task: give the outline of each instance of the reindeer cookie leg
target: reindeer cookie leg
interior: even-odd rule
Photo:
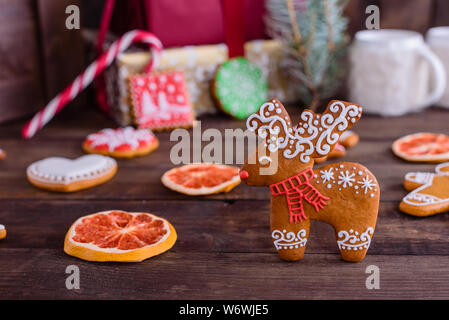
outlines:
[[[375,225],[369,225],[359,226],[355,227],[350,225],[340,225],[336,231],[336,235],[338,247],[340,251],[341,256],[343,260],[351,262],[358,262],[363,260],[369,248],[374,231]]]
[[[337,243],[342,259],[346,261],[355,262],[363,260],[370,246],[375,229],[378,213],[380,197],[380,187],[375,177],[368,169],[361,165],[356,163],[341,162],[337,164],[332,164],[321,168],[317,171],[316,175],[322,179],[316,179],[317,187],[322,193],[326,187],[329,190],[327,194],[330,198],[328,206],[317,214],[319,220],[329,223],[334,227]]]
[[[296,224],[292,224],[287,221],[287,222],[282,218],[289,215],[285,212],[280,213],[272,212],[271,219],[271,234],[274,245],[281,259],[287,261],[296,261],[301,260],[304,256],[307,240],[309,236],[310,224],[310,220],[308,219]]]

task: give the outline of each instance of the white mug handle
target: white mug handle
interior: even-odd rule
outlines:
[[[433,70],[434,80],[434,88],[427,98],[422,103],[423,106],[429,106],[434,104],[438,102],[444,93],[446,86],[446,72],[444,66],[441,61],[429,48],[426,44],[423,44],[418,51],[421,56],[429,62]]]

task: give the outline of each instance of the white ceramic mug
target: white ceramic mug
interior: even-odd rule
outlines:
[[[428,47],[425,43],[422,35],[416,32],[404,30],[382,29],[380,30],[366,30],[357,32],[350,51],[350,63],[349,90],[350,100],[363,106],[365,112],[387,116],[395,116],[419,110],[436,103],[441,97],[446,85],[446,75],[443,65],[440,60]],[[433,78],[431,83],[431,74]]]
[[[426,36],[426,41],[434,53],[439,57],[443,64],[445,68],[447,77],[449,77],[449,25],[444,27],[437,27],[429,29]],[[449,81],[447,78],[446,84],[446,88],[443,95],[437,104],[444,107],[449,108]]]

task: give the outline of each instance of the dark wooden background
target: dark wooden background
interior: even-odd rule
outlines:
[[[0,123],[6,121],[29,114],[41,108],[75,78],[84,69],[84,59],[83,44],[80,30],[66,30],[65,25],[65,8],[71,4],[80,5],[79,0],[18,0],[12,1],[0,0]],[[83,97],[74,104],[79,104]]]
[[[93,29],[98,28],[104,0],[0,0],[0,123],[30,114],[39,109],[67,85],[83,70],[87,60],[81,31],[65,29],[65,8],[72,3],[81,7],[81,20],[83,27]],[[449,1],[445,0],[350,0],[345,12],[349,19],[349,31],[352,35],[358,30],[365,28],[365,8],[372,3],[380,7],[381,28],[401,28],[415,30],[424,34],[429,27],[449,24]],[[86,99],[83,95],[72,104],[84,104]]]
[[[380,28],[408,29],[416,31],[424,34],[430,27],[439,26],[449,26],[449,1],[445,0],[350,0],[346,9],[346,13],[349,19],[349,30],[352,35],[359,30],[365,29],[365,22],[367,15],[365,12],[365,8],[370,5],[377,5],[380,10]]]

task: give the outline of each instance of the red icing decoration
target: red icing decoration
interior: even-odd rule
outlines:
[[[304,219],[308,219],[305,215],[302,200],[304,199],[315,208],[317,212],[325,206],[330,198],[323,195],[309,183],[314,177],[313,169],[309,168],[296,175],[274,184],[270,184],[270,189],[273,196],[285,194],[287,198],[288,210],[289,208],[290,223],[295,223],[300,222]]]
[[[130,78],[130,87],[133,111],[138,127],[142,128],[159,129],[172,128],[192,125],[194,118],[193,111],[188,99],[183,72],[171,72],[169,73],[161,73],[141,75],[134,76]]]
[[[228,48],[228,54],[229,58],[232,58],[245,55],[244,48],[245,39],[245,35],[244,10],[244,1],[240,0],[225,0],[223,3],[225,26],[225,34],[226,44]]]

